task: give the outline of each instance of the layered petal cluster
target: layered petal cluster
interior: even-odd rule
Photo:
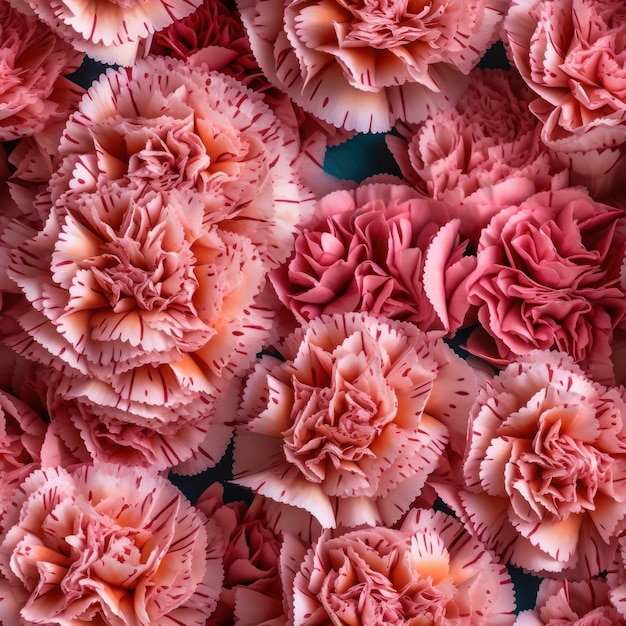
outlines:
[[[9,141],[38,134],[50,124],[66,117],[81,89],[64,77],[80,67],[83,56],[33,15],[25,15],[13,8],[6,0],[1,0],[0,5],[0,65],[1,69],[0,88],[0,141]]]
[[[103,464],[78,466],[71,471],[50,468],[34,471],[15,492],[4,519],[4,528],[0,538],[0,617],[4,623],[15,623],[16,618],[25,626],[45,623],[61,626],[70,623],[80,626],[96,623],[116,625],[146,624],[203,626],[216,605],[223,576],[221,559],[223,546],[219,528],[191,505],[168,480],[141,470]]]
[[[497,364],[504,364],[535,349],[556,349],[567,353],[597,380],[607,383],[614,381],[613,369],[610,361],[613,332],[626,312],[626,301],[620,279],[626,237],[624,213],[618,209],[596,202],[582,188],[567,188],[560,190],[536,194],[520,204],[508,207],[497,213],[481,234],[478,247],[476,268],[468,280],[469,301],[478,307],[479,328],[468,338],[467,350]]]
[[[482,55],[497,38],[498,29],[509,2],[505,0],[438,0],[426,4],[420,1],[389,2],[381,0],[361,0],[354,2],[331,0],[239,0],[238,5],[256,57],[269,80],[287,93],[294,102],[326,122],[345,129],[361,132],[382,132],[390,130],[396,119],[419,122],[451,100],[458,98],[465,84],[464,76],[476,65]]]
[[[513,624],[514,597],[512,584],[505,567],[477,540],[469,535],[458,521],[446,514],[422,509],[411,509],[398,529],[382,527],[362,528],[347,532],[326,532],[310,547],[301,543],[292,536],[287,536],[281,555],[281,567],[284,572],[284,585],[292,625],[297,626],[312,626],[320,624],[353,624],[393,626],[415,624],[437,624],[443,626],[505,626]]]
[[[540,575],[559,573],[575,578],[594,576],[606,569],[613,559],[619,537],[626,526],[626,405],[622,388],[607,388],[590,380],[568,356],[561,353],[537,351],[509,366],[481,388],[471,412],[468,447],[464,465],[465,489],[460,492],[461,516],[470,530],[505,560]]]
[[[617,549],[613,561],[608,569],[606,580],[609,587],[609,597],[614,607],[618,610],[621,619],[620,624],[626,623],[626,535],[622,535],[619,539]]]
[[[175,20],[189,15],[203,0],[126,0],[122,1],[106,0],[101,2],[58,0],[11,0],[24,14],[34,14],[43,23],[56,32],[59,37],[68,42],[77,50],[87,54],[92,58],[105,64],[128,66],[132,65],[138,57],[140,49],[155,32],[169,26]]]
[[[49,217],[41,231],[14,246],[8,273],[31,305],[16,315],[21,328],[9,341],[20,354],[63,373],[54,393],[83,406],[73,411],[89,449],[98,458],[95,430],[106,448],[106,439],[130,447],[134,436],[143,431],[147,456],[143,463],[163,469],[186,460],[206,442],[213,448],[206,461],[216,463],[228,443],[215,416],[232,380],[244,371],[267,339],[274,312],[260,303],[266,272],[290,253],[297,221],[309,200],[290,164],[296,147],[283,134],[282,127],[262,101],[233,79],[170,59],[151,59],[126,70],[111,71],[91,88],[65,129],[60,149],[62,160],[42,201],[48,201]],[[221,434],[207,433],[214,424]]]
[[[207,626],[234,624],[241,626],[285,626],[287,617],[284,612],[282,586],[278,571],[281,540],[268,526],[264,508],[264,499],[258,495],[249,505],[242,501],[224,503],[224,489],[220,483],[213,483],[197,500],[196,507],[217,523],[223,534],[225,549],[223,560],[225,575],[218,606],[207,622]]]
[[[280,298],[291,310],[300,322],[309,321],[319,315],[361,311],[388,318],[412,322],[425,331],[431,330],[443,335],[452,334],[463,324],[468,308],[466,280],[475,265],[475,258],[464,255],[467,244],[459,235],[460,221],[452,219],[447,205],[424,196],[407,185],[373,183],[361,185],[352,190],[340,190],[322,197],[315,207],[315,220],[296,238],[294,255],[285,268],[272,274],[272,281]]]
[[[504,33],[514,64],[537,97],[530,105],[532,112],[543,122],[542,139],[546,145],[564,154],[564,160],[581,182],[593,184],[599,192],[607,193],[607,188],[620,188],[626,166],[623,151],[619,149],[626,141],[626,8],[621,0],[514,0],[504,24]]]
[[[553,157],[540,141],[541,126],[528,107],[534,96],[516,72],[499,69],[487,70],[477,68],[469,74],[470,83],[460,100],[453,106],[436,113],[420,124],[400,124],[396,127],[401,136],[387,135],[387,143],[405,178],[430,196],[461,207],[463,232],[477,240],[480,231],[499,209],[521,202],[534,193],[567,184],[567,171],[553,163]]]
[[[235,440],[233,471],[236,482],[281,504],[307,512],[324,528],[395,522],[421,492],[429,475],[435,470],[448,444],[455,450],[464,448],[468,412],[476,386],[471,368],[440,341],[427,336],[411,324],[378,318],[362,312],[318,317],[292,333],[279,348],[282,358],[264,356],[246,382]]]
[[[609,587],[604,579],[599,578],[579,581],[544,579],[540,585],[534,610],[521,611],[515,622],[515,626],[546,626],[554,624],[576,624],[576,626],[622,626],[626,623],[609,600]]]

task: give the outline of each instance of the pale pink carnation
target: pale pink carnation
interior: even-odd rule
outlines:
[[[414,624],[435,624],[443,626],[510,626],[515,619],[513,586],[505,567],[477,540],[471,537],[457,520],[443,513],[412,508],[398,529],[382,527],[362,528],[343,533],[326,531],[312,547],[303,544],[291,535],[286,536],[281,558],[284,586],[292,626],[314,626],[322,624],[357,624],[365,626],[396,626]]]
[[[78,466],[71,471],[49,468],[32,473],[14,494],[6,512],[4,532],[0,536],[0,619],[7,624],[19,619],[24,626],[39,624],[87,626],[96,622],[104,624],[146,624],[202,626],[215,608],[223,577],[221,558],[224,548],[219,528],[191,505],[177,489],[164,478],[140,470],[103,464]]]
[[[598,578],[589,580],[575,581],[546,579],[541,582],[538,592],[535,609],[520,612],[513,626],[551,626],[555,625],[596,626],[624,626],[626,623],[611,604],[609,598],[609,588],[605,580]]]
[[[14,314],[22,329],[9,339],[17,352],[63,373],[55,392],[86,407],[86,415],[101,416],[106,436],[128,446],[135,432],[151,429],[177,445],[156,464],[184,462],[206,445],[213,448],[205,463],[218,461],[229,438],[210,431],[213,425],[222,432],[223,423],[215,417],[234,377],[243,374],[269,335],[274,312],[262,303],[266,271],[289,255],[300,214],[308,209],[309,193],[299,185],[297,171],[291,165],[297,146],[264,104],[234,79],[171,59],[145,60],[128,70],[110,71],[88,91],[77,113],[69,120],[60,148],[62,160],[43,199],[49,201],[49,218],[41,231],[23,242],[17,234],[8,273],[33,306]],[[81,431],[92,452],[97,449],[94,421]]]
[[[593,576],[605,570],[613,559],[619,537],[626,527],[626,404],[623,388],[607,388],[589,379],[568,355],[550,351],[536,351],[509,366],[480,389],[471,412],[467,453],[464,464],[465,488],[458,493],[450,491],[444,499],[455,508],[470,531],[503,559],[538,575],[555,574],[577,578]]]
[[[536,98],[529,107],[542,122],[542,140],[547,146],[561,153],[563,163],[571,168],[574,184],[590,184],[593,195],[605,196],[620,189],[626,167],[623,145],[626,141],[626,7],[622,0],[514,0],[504,23],[504,34],[513,62],[530,88],[535,92]]]
[[[242,501],[224,503],[224,487],[219,483],[213,483],[197,500],[196,505],[207,517],[217,523],[223,534],[225,549],[223,560],[225,573],[223,587],[217,608],[205,626],[215,626],[233,624],[240,626],[278,626],[286,623],[282,601],[282,588],[278,569],[281,540],[268,526],[263,506],[264,499],[258,495],[249,505]]]
[[[618,611],[620,615],[620,619],[619,624],[626,624],[626,535],[623,534],[619,539],[617,548],[613,560],[608,569],[606,580],[609,588],[609,596],[612,603]]]
[[[83,55],[75,51],[71,45],[58,36],[46,25],[31,15],[25,15],[15,9],[5,0],[0,0],[0,62],[1,66],[0,125],[0,142],[36,135],[45,129],[48,124],[66,118],[80,89],[64,77],[77,69],[81,64]]]
[[[477,254],[477,266],[468,280],[469,301],[478,308],[480,327],[471,334],[467,342],[467,350],[498,365],[505,364],[535,349],[554,349],[566,352],[598,381],[612,383],[614,376],[610,359],[613,333],[626,311],[626,299],[620,280],[626,237],[626,223],[623,211],[596,202],[582,189],[567,188],[560,190],[536,194],[520,204],[501,210],[481,233]]]
[[[12,4],[26,14],[32,14],[54,31],[61,38],[71,43],[74,48],[103,63],[114,65],[130,66],[137,60],[146,42],[155,32],[168,26],[175,20],[189,15],[203,0],[171,0],[167,2],[160,0],[126,0],[122,2],[114,0],[105,0],[101,2],[72,2],[68,0],[11,0]]]
[[[401,136],[388,135],[386,140],[405,178],[430,196],[461,208],[456,209],[462,218],[462,230],[476,240],[481,230],[500,208],[521,202],[534,193],[567,184],[568,175],[564,168],[552,165],[553,156],[540,142],[541,126],[528,107],[533,95],[515,71],[477,69],[470,73],[470,84],[457,104],[433,115],[419,125],[400,124],[397,128]]]
[[[283,360],[265,355],[247,380],[235,438],[233,471],[235,482],[286,506],[306,511],[324,528],[395,522],[419,494],[443,456],[447,445],[457,451],[465,446],[465,431],[475,385],[472,369],[440,340],[431,338],[411,324],[378,318],[362,313],[318,317],[294,332],[278,347]]]
[[[296,4],[280,0],[239,0],[238,6],[249,35],[253,51],[262,69],[271,82],[287,93],[294,102],[328,123],[349,130],[376,132],[388,131],[397,119],[418,122],[460,95],[466,83],[465,77],[498,35],[498,30],[509,0],[437,0],[426,5],[421,2],[366,2],[344,3],[333,0],[305,0]]]
[[[475,266],[475,257],[463,256],[467,243],[459,235],[460,221],[451,219],[449,206],[426,197],[406,185],[394,184],[363,184],[352,190],[336,191],[321,198],[316,205],[315,220],[296,238],[294,255],[286,267],[271,273],[272,281],[280,298],[302,323],[324,314],[363,311],[384,317],[412,322],[425,331],[433,330],[442,335],[453,334],[463,323],[468,310],[466,279]]]

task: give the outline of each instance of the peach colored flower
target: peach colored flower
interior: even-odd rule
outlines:
[[[71,45],[58,36],[47,26],[31,15],[25,15],[13,8],[6,0],[1,0],[0,5],[0,57],[2,69],[0,104],[0,141],[7,141],[35,135],[45,130],[48,124],[66,118],[81,89],[64,77],[77,69],[81,64],[83,55],[75,51]]]
[[[420,125],[399,124],[397,128],[401,136],[388,135],[386,141],[406,179],[430,196],[456,206],[462,221],[462,230],[476,241],[481,230],[499,209],[521,202],[536,192],[567,185],[567,171],[553,163],[553,157],[540,141],[541,126],[528,107],[533,95],[515,71],[476,69],[469,74],[470,83],[462,98],[453,106],[432,115]]]
[[[343,533],[326,531],[312,547],[300,543],[295,537],[287,535],[281,555],[281,566],[291,622],[295,626],[311,626],[325,624],[361,624],[365,626],[391,626],[428,624],[468,626],[510,626],[515,620],[513,586],[505,568],[479,541],[471,537],[457,520],[443,513],[412,508],[398,529],[382,527],[362,528]]]
[[[424,331],[433,330],[442,335],[452,334],[463,324],[468,308],[465,280],[475,265],[475,257],[464,256],[466,244],[459,236],[459,220],[451,221],[448,205],[423,196],[408,186],[397,184],[363,184],[350,191],[337,191],[321,198],[316,205],[315,219],[296,239],[294,255],[286,267],[271,274],[272,281],[279,296],[301,322],[308,321],[323,314],[363,311],[384,317],[412,322]]]
[[[175,20],[186,16],[195,10],[202,0],[175,0],[167,2],[160,0],[125,0],[121,2],[114,0],[106,0],[102,2],[71,2],[67,0],[10,0],[24,14],[33,14],[56,33],[59,37],[71,43],[74,48],[105,64],[127,66],[133,65],[146,42],[155,32],[168,26]]]
[[[282,0],[239,0],[238,6],[249,35],[253,51],[262,69],[271,82],[287,93],[294,102],[323,120],[338,127],[361,132],[381,132],[390,130],[397,119],[415,122],[425,119],[430,112],[459,97],[465,84],[464,76],[474,67],[491,43],[495,41],[507,0],[437,0],[428,4],[408,1],[392,3],[373,0],[350,3],[333,0],[299,0],[293,3]]]
[[[268,527],[263,506],[264,499],[258,495],[249,505],[242,501],[224,503],[224,489],[220,483],[213,483],[197,500],[196,505],[209,519],[214,520],[222,531],[226,548],[223,559],[225,574],[222,591],[217,608],[207,622],[207,626],[214,626],[234,624],[241,626],[276,626],[286,624],[282,601],[282,587],[278,569],[281,540]]]
[[[0,617],[4,623],[14,623],[17,618],[25,626],[44,623],[62,626],[71,622],[77,626],[98,623],[114,626],[145,624],[203,626],[215,607],[221,586],[223,573],[221,561],[223,546],[219,529],[189,504],[178,490],[164,478],[135,469],[104,465],[79,465],[71,471],[51,468],[34,471],[15,493],[6,513],[4,531],[0,536]]]
[[[536,194],[517,206],[511,206],[500,211],[482,232],[478,247],[476,268],[468,280],[469,301],[478,307],[478,316],[481,326],[470,335],[466,346],[469,351],[501,366],[534,349],[556,349],[567,353],[596,379],[609,384],[614,380],[610,357],[613,332],[626,312],[626,300],[619,278],[624,256],[626,225],[623,211],[593,201],[583,189],[566,188],[561,190]]]
[[[607,582],[602,579],[593,579],[578,581],[544,579],[540,585],[534,610],[521,611],[513,625],[518,626],[549,626],[559,624],[565,625],[569,624],[579,626],[624,626],[625,622],[610,602]]]
[[[448,500],[459,512],[468,529],[503,559],[540,575],[559,573],[576,578],[594,576],[608,567],[617,547],[617,538],[626,527],[626,403],[623,388],[607,388],[587,378],[569,356],[557,352],[536,351],[510,365],[480,390],[471,411],[468,446],[464,466],[465,489]]]
[[[235,439],[233,470],[235,482],[284,505],[306,511],[325,528],[395,522],[417,496],[443,456],[446,444],[457,450],[465,445],[466,421],[475,386],[472,370],[441,341],[431,338],[411,324],[377,318],[362,312],[318,317],[294,332],[278,348],[284,360],[265,355],[246,382]]]

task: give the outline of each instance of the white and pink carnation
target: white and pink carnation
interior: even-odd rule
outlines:
[[[470,367],[440,340],[428,336],[409,323],[385,320],[361,312],[315,318],[285,339],[278,349],[282,358],[264,355],[247,380],[235,435],[233,471],[236,482],[278,503],[283,511],[272,515],[278,527],[287,526],[291,513],[324,528],[396,522],[418,496],[448,449],[458,452],[464,448],[468,414],[477,385]],[[306,536],[305,523],[295,527]]]
[[[466,82],[465,77],[497,37],[502,18],[508,7],[508,0],[437,0],[426,5],[421,2],[339,2],[335,0],[299,0],[293,3],[282,0],[239,0],[238,7],[249,35],[253,51],[266,76],[298,105],[326,122],[349,131],[368,132],[387,132],[398,119],[416,123],[460,96]]]
[[[102,63],[113,65],[130,66],[141,56],[142,48],[155,32],[172,24],[174,20],[182,18],[193,12],[203,0],[126,0],[122,2],[114,0],[106,0],[102,2],[72,2],[68,0],[11,0],[12,4],[25,14],[34,16],[77,50]]]
[[[223,578],[222,556],[224,548],[219,528],[190,504],[166,478],[137,469],[100,464],[77,466],[70,471],[60,468],[47,468],[33,472],[14,493],[7,508],[0,538],[0,619],[7,624],[18,620],[25,626],[38,624],[86,626],[95,622],[106,624],[146,624],[203,626],[216,606]]]
[[[340,190],[322,197],[316,205],[315,218],[296,239],[294,255],[286,266],[270,274],[279,297],[302,323],[321,315],[361,311],[388,318],[411,322],[424,331],[433,331],[440,335],[453,334],[464,323],[469,307],[467,298],[466,279],[475,266],[475,257],[464,255],[467,243],[459,234],[461,222],[450,217],[450,208],[444,203],[425,197],[407,185],[373,183],[360,185],[352,190]]]
[[[457,104],[436,113],[420,124],[398,124],[399,135],[388,135],[386,141],[405,178],[430,196],[455,206],[462,221],[462,230],[476,241],[481,230],[499,209],[521,202],[536,192],[567,185],[568,177],[565,167],[556,165],[553,157],[540,141],[541,126],[528,107],[533,95],[515,71],[477,69],[469,73],[470,84]]]
[[[564,164],[571,168],[575,184],[589,184],[594,194],[605,196],[620,190],[626,166],[623,146],[626,141],[626,8],[622,0],[514,0],[504,23],[504,35],[512,61],[536,96],[530,107],[542,123],[542,140],[547,146],[560,153]]]
[[[2,69],[0,92],[0,141],[9,141],[35,135],[45,130],[49,124],[65,119],[74,106],[81,89],[66,78],[80,66],[84,56],[33,15],[25,15],[15,9],[5,0],[0,0],[0,58]]]
[[[365,625],[436,624],[443,626],[510,626],[515,620],[513,586],[505,566],[477,540],[469,535],[461,523],[444,513],[412,508],[397,529],[378,526],[341,532],[326,531],[312,546],[302,543],[293,535],[286,536],[281,554],[281,568],[291,624],[295,626],[313,626],[321,624],[361,624]]]
[[[626,313],[626,299],[620,276],[625,253],[626,223],[623,211],[594,201],[582,188],[565,188],[560,190],[535,194],[520,204],[501,209],[482,232],[478,245],[476,269],[468,279],[469,302],[478,308],[479,325],[469,337],[466,345],[469,352],[502,366],[535,349],[553,349],[568,353],[595,379],[608,384],[614,381],[611,353],[612,335]]]
[[[550,626],[558,624],[569,624],[577,626],[624,626],[626,622],[611,603],[609,597],[609,588],[605,580],[601,578],[596,578],[578,581],[545,579],[541,582],[538,592],[534,609],[520,612],[513,626]]]
[[[222,422],[216,417],[233,381],[247,368],[268,337],[274,312],[262,302],[266,271],[289,255],[299,217],[309,209],[309,193],[300,185],[296,168],[291,165],[297,147],[261,100],[231,78],[171,59],[153,59],[105,76],[91,88],[67,126],[60,146],[61,162],[41,200],[49,202],[49,217],[41,231],[23,242],[17,235],[8,273],[31,305],[14,314],[21,328],[9,341],[20,354],[63,373],[55,392],[85,408],[74,413],[93,456],[108,437],[131,446],[132,432],[157,433],[155,442],[146,442],[146,450],[160,448],[154,460],[159,470],[186,461],[201,450],[210,451],[194,472],[218,461],[229,441]]]
[[[513,363],[480,389],[471,411],[468,446],[464,464],[465,488],[457,492],[450,490],[443,497],[459,514],[469,530],[503,559],[534,573],[580,579],[596,575],[607,569],[613,560],[620,536],[626,528],[626,399],[623,388],[607,388],[589,379],[568,355],[550,351],[536,351]]]

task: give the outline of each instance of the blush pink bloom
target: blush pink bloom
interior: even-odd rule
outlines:
[[[442,335],[453,334],[463,323],[468,310],[466,279],[475,266],[475,257],[463,256],[467,243],[459,235],[460,221],[450,219],[450,210],[447,205],[423,196],[408,186],[397,184],[363,184],[352,190],[340,190],[322,197],[316,205],[315,220],[296,238],[294,255],[287,266],[273,273],[271,277],[279,297],[291,310],[299,321],[305,322],[321,315],[358,311],[414,323],[424,331],[432,330]]]
[[[621,618],[618,624],[626,624],[626,535],[622,535],[619,539],[617,549],[613,561],[609,566],[606,579],[609,589],[609,596],[612,603],[619,613]]]
[[[474,69],[470,74],[470,84],[457,104],[433,115],[419,125],[399,124],[397,128],[401,136],[387,135],[387,142],[405,178],[430,196],[456,206],[462,219],[462,230],[476,241],[481,230],[499,209],[521,202],[536,192],[567,185],[568,176],[563,167],[553,166],[552,155],[540,142],[541,126],[528,107],[533,95],[515,71]]]
[[[64,77],[76,70],[80,66],[83,56],[34,16],[24,15],[10,6],[8,2],[1,0],[0,5],[0,57],[2,69],[0,92],[0,141],[7,141],[35,135],[44,130],[48,124],[66,118],[76,94],[80,89]]]
[[[519,205],[502,209],[482,232],[478,247],[476,268],[468,280],[469,301],[478,307],[478,316],[481,326],[470,335],[466,345],[469,351],[499,365],[505,364],[535,349],[554,349],[566,352],[598,381],[611,384],[614,378],[610,357],[613,332],[626,313],[626,299],[620,283],[626,236],[624,212],[593,201],[583,189],[566,188],[561,190],[536,194]]]
[[[572,168],[575,183],[591,183],[595,192],[604,195],[610,187],[620,189],[626,167],[623,151],[618,148],[626,142],[626,8],[622,0],[514,0],[504,23],[504,36],[508,44],[511,58],[524,79],[537,96],[529,107],[542,122],[542,139],[546,145],[562,154],[563,162]]]
[[[574,578],[594,576],[607,568],[614,556],[619,536],[626,527],[626,404],[623,388],[607,388],[590,380],[568,356],[558,352],[536,351],[506,368],[481,388],[471,411],[468,446],[464,466],[465,489],[445,499],[455,508],[470,531],[503,559],[540,575],[557,573]]]
[[[558,624],[569,624],[579,626],[624,626],[625,622],[610,602],[608,585],[604,579],[595,579],[576,581],[546,579],[541,582],[534,610],[522,611],[518,616],[515,622],[515,626],[550,626]]]
[[[144,624],[202,626],[215,608],[223,577],[221,558],[224,548],[219,528],[191,505],[168,480],[140,470],[103,464],[78,466],[71,471],[49,468],[32,473],[15,493],[6,513],[4,531],[0,536],[0,619],[7,624],[19,619],[24,626],[39,624],[87,626],[96,622],[109,625]]]
[[[39,20],[55,31],[59,37],[71,43],[74,48],[105,64],[129,66],[135,62],[145,41],[157,31],[169,26],[175,20],[186,16],[195,10],[202,0],[171,0],[167,2],[160,0],[127,0],[120,2],[109,0],[98,2],[59,0],[10,0],[23,13],[36,15]]]
[[[258,495],[249,505],[242,501],[223,503],[223,485],[214,482],[197,500],[196,507],[217,524],[223,533],[225,552],[223,559],[225,574],[222,591],[217,608],[207,622],[207,626],[215,626],[235,624],[239,626],[277,626],[287,624],[282,601],[282,587],[278,569],[281,540],[268,526],[263,506],[264,499]]]
[[[266,76],[295,102],[322,120],[341,128],[363,132],[389,131],[397,119],[418,122],[426,118],[429,113],[458,98],[465,84],[465,77],[497,37],[502,17],[508,6],[508,0],[440,0],[427,4],[407,1],[399,3],[365,2],[346,3],[335,0],[299,0],[293,3],[282,0],[239,0],[238,6],[249,35],[253,51]]]
[[[235,482],[279,503],[309,512],[324,528],[395,522],[416,498],[443,455],[447,444],[456,449],[464,447],[467,415],[476,386],[471,368],[442,342],[429,337],[411,324],[387,320],[361,313],[317,317],[285,339],[278,349],[285,361],[265,355],[246,382],[234,446],[233,471]]]
[[[133,430],[150,429],[177,443],[167,462],[183,462],[202,447],[213,446],[209,459],[219,460],[229,438],[208,430],[224,427],[214,419],[233,379],[244,372],[269,336],[274,312],[262,303],[266,271],[289,255],[300,214],[308,210],[309,194],[298,182],[298,173],[291,165],[296,147],[261,99],[229,77],[170,59],[152,59],[118,72],[111,71],[90,89],[66,129],[60,148],[62,160],[43,199],[49,201],[49,217],[42,231],[24,241],[17,239],[8,273],[32,306],[15,314],[21,328],[9,341],[19,353],[64,373],[55,392],[86,407],[87,414],[103,416],[100,428],[129,445]],[[158,467],[163,470],[164,455],[160,453]]]
[[[281,554],[281,567],[291,623],[295,626],[315,626],[323,624],[358,624],[363,626],[436,624],[443,626],[510,626],[515,619],[513,586],[505,568],[479,541],[471,537],[457,520],[443,513],[412,508],[398,529],[382,527],[362,528],[343,533],[326,531],[313,546],[304,545],[292,535],[287,535]]]

